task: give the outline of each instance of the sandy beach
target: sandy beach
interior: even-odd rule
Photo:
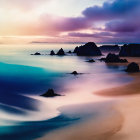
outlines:
[[[140,133],[139,132],[140,129],[138,123],[140,119],[140,113],[139,109],[140,103],[140,97],[139,93],[140,89],[139,82],[140,84],[140,73],[136,73],[132,74],[129,74],[130,76],[134,78],[134,79],[131,83],[118,87],[110,89],[103,90],[96,93],[95,94],[100,96],[104,96],[105,98],[109,98],[111,97],[117,99],[118,101],[110,107],[105,109],[107,115],[105,117],[104,115],[93,119],[91,119],[77,125],[54,131],[50,133],[39,139],[37,140],[119,140],[139,140]],[[140,64],[140,59],[138,58],[127,58],[129,62],[136,62]]]

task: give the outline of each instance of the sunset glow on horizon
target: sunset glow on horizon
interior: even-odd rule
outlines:
[[[27,0],[0,0],[0,6],[1,4],[0,13],[0,43],[25,43],[37,41],[40,42],[84,42],[93,41],[99,43],[104,43],[102,42],[111,43],[140,43],[139,39],[140,35],[140,20],[139,16],[140,12],[140,0],[78,0],[73,0],[69,1],[63,0]]]

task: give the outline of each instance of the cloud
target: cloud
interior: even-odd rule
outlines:
[[[27,22],[26,18],[24,23],[19,17],[18,24],[18,26],[15,21],[13,25],[14,26],[12,27],[17,29],[18,30],[18,34],[25,35],[47,35],[55,37],[64,36],[62,35],[67,34],[67,38],[71,37],[74,38],[82,38],[81,40],[84,38],[89,39],[87,38],[99,39],[103,42],[104,41],[124,41],[138,41],[140,36],[140,17],[139,19],[140,11],[140,0],[114,0],[110,2],[109,0],[106,2],[101,6],[95,6],[89,7],[84,10],[81,12],[81,16],[73,17],[67,17],[52,15],[45,13],[41,15],[32,21],[31,22],[29,17]],[[37,6],[41,4],[48,1],[49,0],[0,0],[0,5],[3,4],[9,6],[16,7],[20,7],[24,9],[29,9],[35,7],[39,7]],[[85,32],[88,30],[93,31],[93,33],[89,33]],[[19,22],[22,21],[22,23]],[[84,33],[82,32],[85,31]]]
[[[124,18],[131,16],[132,16],[134,11],[140,7],[140,1],[138,0],[115,0],[115,1],[111,3],[107,2],[106,2],[101,6],[96,6],[90,7],[86,9],[82,12],[84,16],[88,18],[90,20],[96,20],[94,21],[101,20],[110,20]]]
[[[43,15],[43,18],[41,18],[42,22],[45,23],[44,28],[56,31],[63,32],[80,30],[84,29],[88,29],[92,28],[94,24],[96,24],[100,21],[104,22],[108,22],[105,26],[107,31],[122,32],[132,32],[136,30],[136,27],[139,27],[139,21],[137,24],[136,18],[139,19],[140,9],[140,0],[116,0],[111,3],[110,2],[106,2],[101,6],[96,6],[90,7],[86,9],[81,13],[84,14],[80,17],[55,17],[48,15]],[[135,19],[134,17],[135,15]]]
[[[46,27],[46,30],[58,31],[62,32],[69,31],[73,31],[87,28],[91,26],[92,24],[92,23],[87,21],[86,23],[85,20],[87,20],[83,17],[63,17],[50,15],[46,14],[47,15],[43,15],[40,19],[42,23],[42,25],[44,28],[45,29]]]
[[[113,34],[108,32],[92,33],[84,33],[76,32],[72,32],[74,33],[70,33],[67,35],[74,37],[85,37],[83,38],[88,37],[98,38],[107,37],[112,37]]]
[[[139,18],[136,22],[135,19],[125,19],[127,20],[119,21],[113,21],[106,24],[106,26],[105,30],[113,32],[138,32],[136,31],[140,30],[140,22]]]

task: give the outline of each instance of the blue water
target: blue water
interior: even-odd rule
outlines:
[[[94,98],[91,100],[92,97],[91,92],[97,90],[108,88],[129,82],[131,78],[126,76],[126,77],[122,79],[117,75],[121,74],[125,74],[124,70],[126,66],[118,66],[116,65],[112,66],[102,63],[97,60],[100,57],[94,57],[97,61],[96,63],[92,64],[85,62],[89,57],[66,56],[62,57],[45,55],[39,56],[33,56],[29,54],[33,53],[37,51],[47,55],[52,48],[56,51],[60,48],[66,48],[65,51],[72,50],[77,45],[73,44],[61,44],[33,45],[30,44],[26,45],[0,45],[1,52],[0,53],[0,139],[4,140],[8,140],[12,139],[17,140],[28,140],[37,138],[41,136],[45,133],[57,128],[66,126],[80,121],[83,117],[87,116],[80,110],[78,115],[74,110],[68,112],[71,114],[67,115],[58,109],[59,107],[67,105],[80,104],[85,104],[85,102],[94,102]],[[38,99],[39,95],[45,93],[49,88],[53,88],[57,93],[65,95],[65,96],[60,97],[52,99],[47,99],[42,102],[43,99]],[[68,74],[75,70],[84,74],[79,76],[75,76]],[[94,111],[88,116],[97,115]],[[53,102],[55,107],[52,109]],[[44,104],[44,109],[41,108]],[[33,98],[34,95],[37,98]],[[47,103],[46,107],[44,103]],[[43,110],[46,114],[41,111]]]

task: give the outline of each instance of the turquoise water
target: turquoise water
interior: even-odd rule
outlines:
[[[64,48],[65,51],[72,50],[76,46],[81,44],[39,44],[35,45],[31,44],[25,45],[0,45],[0,113],[0,138],[6,140],[12,139],[16,140],[27,140],[34,139],[40,137],[45,133],[57,128],[62,127],[73,124],[91,116],[97,116],[98,114],[97,110],[80,110],[84,106],[85,108],[91,104],[90,107],[94,106],[94,104],[102,101],[103,104],[111,100],[112,99],[106,99],[97,96],[92,93],[102,89],[109,88],[132,81],[130,77],[120,78],[121,74],[125,75],[125,72],[123,72],[124,66],[113,66],[107,65],[97,60],[100,57],[94,57],[96,63],[92,64],[85,62],[90,57],[79,57],[72,55],[62,56],[64,57],[46,55],[53,49],[56,51],[61,48]],[[47,89],[52,88],[58,93],[64,95],[64,96],[52,98],[45,98],[38,96],[49,90]],[[84,74],[77,76],[70,75],[69,73],[75,70]],[[29,55],[38,51],[45,55],[37,56]],[[64,107],[66,107],[66,109],[60,109]],[[72,107],[77,108],[76,110]],[[100,106],[96,108],[101,108]],[[67,110],[68,106],[69,110]]]

